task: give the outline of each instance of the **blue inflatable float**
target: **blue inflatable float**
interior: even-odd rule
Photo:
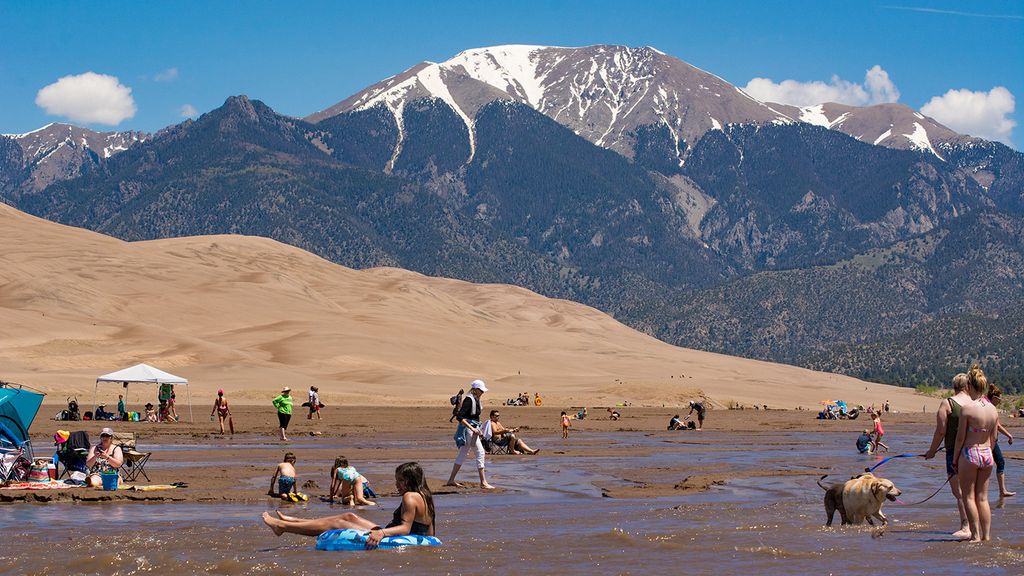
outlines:
[[[316,549],[326,551],[353,551],[366,550],[367,535],[362,531],[353,529],[343,529],[325,531],[318,536],[316,542]],[[411,546],[438,546],[443,543],[434,536],[398,535],[396,536],[388,536],[382,539],[379,545],[379,549],[393,549]]]

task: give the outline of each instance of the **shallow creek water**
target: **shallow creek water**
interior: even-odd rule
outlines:
[[[489,465],[495,483],[507,490],[498,494],[438,495],[438,536],[446,543],[441,548],[349,553],[313,551],[312,539],[289,535],[277,538],[258,521],[260,512],[285,508],[289,514],[310,517],[346,511],[319,501],[306,504],[143,504],[131,503],[22,505],[0,508],[0,528],[6,536],[0,554],[2,573],[43,574],[137,574],[173,570],[178,574],[390,574],[513,574],[527,568],[543,574],[877,574],[959,574],[984,570],[990,574],[1024,574],[1024,494],[994,510],[994,542],[983,546],[954,543],[948,536],[955,523],[955,509],[947,489],[922,506],[885,505],[890,524],[883,534],[869,528],[825,528],[822,495],[813,475],[734,478],[705,492],[646,499],[604,498],[594,483],[624,482],[629,470],[699,464],[710,469],[738,471],[761,469],[832,472],[838,481],[881,459],[851,454],[848,435],[825,435],[811,445],[785,433],[752,436],[709,433],[670,437],[632,432],[590,437],[595,455],[576,459],[557,454],[556,438],[543,439],[550,448],[534,459],[494,458]],[[915,458],[891,461],[878,471],[904,491],[903,502],[918,502],[940,486],[943,478],[941,455],[932,463]],[[379,508],[359,513],[385,523],[399,499],[382,497]],[[370,478],[386,478],[397,462],[383,461],[359,466]],[[446,477],[450,461],[424,461],[430,478]],[[627,456],[600,457],[604,444],[626,449]],[[723,447],[754,446],[746,451]]]

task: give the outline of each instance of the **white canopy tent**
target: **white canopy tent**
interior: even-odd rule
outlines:
[[[189,380],[163,371],[144,363],[140,363],[131,367],[97,377],[94,395],[94,405],[98,400],[98,385],[102,382],[117,382],[122,383],[126,386],[130,383],[185,385],[189,410],[189,419],[193,422],[190,392],[187,386]]]

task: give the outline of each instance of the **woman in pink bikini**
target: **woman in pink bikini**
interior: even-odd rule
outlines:
[[[953,465],[957,473],[971,534],[970,541],[974,542],[990,540],[991,512],[988,500],[988,489],[994,465],[992,447],[995,443],[998,420],[998,410],[984,398],[988,388],[987,379],[980,367],[974,365],[968,374],[967,390],[973,401],[963,406],[958,426]]]

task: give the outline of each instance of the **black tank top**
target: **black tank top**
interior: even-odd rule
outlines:
[[[426,536],[430,535],[430,526],[417,522],[414,519],[410,533],[412,535]],[[402,524],[402,504],[400,504],[398,508],[394,511],[392,521],[385,527],[387,528],[394,527]]]

